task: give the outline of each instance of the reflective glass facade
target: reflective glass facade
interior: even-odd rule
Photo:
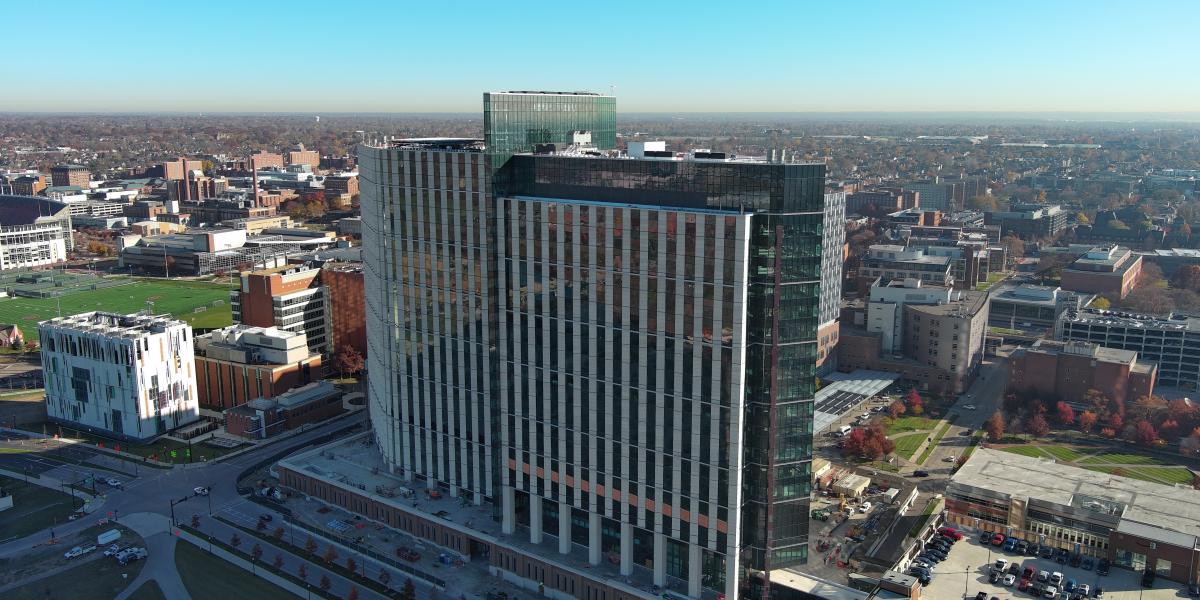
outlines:
[[[615,392],[606,402],[631,401],[616,414],[634,414],[637,422],[694,433],[694,424],[648,420],[636,410],[645,402],[672,410],[677,402],[701,413],[701,424],[728,405],[739,414],[735,418],[715,417],[713,429],[701,429],[705,439],[716,435],[722,450],[741,442],[739,537],[740,566],[762,572],[806,561],[816,359],[816,335],[821,315],[822,246],[824,230],[824,165],[815,165],[518,155],[495,178],[499,196],[544,203],[581,202],[584,212],[573,206],[565,214],[590,224],[600,218],[603,223],[584,256],[599,257],[598,265],[663,265],[663,257],[608,255],[606,232],[620,222],[617,253],[640,238],[631,232],[659,232],[682,214],[683,247],[666,246],[680,254],[683,270],[677,271],[666,256],[667,269],[644,285],[625,280],[607,296],[611,315],[597,315],[610,331],[619,324],[654,340],[664,337],[664,347],[691,349],[692,332],[685,329],[657,330],[679,311],[687,322],[696,315],[715,332],[734,320],[743,328],[731,333],[735,339],[744,334],[746,342],[734,352],[700,351],[715,383],[729,376],[740,382],[733,389],[675,388],[669,370],[660,390],[653,378],[635,377],[640,393]],[[730,258],[733,227],[713,228],[724,218],[744,218],[749,220],[744,280],[722,279],[722,285],[737,286],[727,294],[745,314],[706,323],[715,293],[690,294],[713,282],[707,279],[730,268],[717,258]],[[677,278],[688,291],[683,302],[646,320],[605,319],[618,314],[630,285],[639,295],[660,294]],[[634,359],[663,368],[663,360],[624,346],[620,335],[613,351],[587,349],[582,355],[608,361]],[[731,467],[727,453],[699,457],[674,454],[671,459],[695,460],[707,477]],[[666,493],[659,502],[703,501],[723,512],[722,498],[676,496]],[[764,581],[738,577],[746,593],[761,594]],[[691,374],[689,360],[665,362],[666,369]],[[515,272],[520,281],[542,281],[547,272]],[[499,236],[535,244],[522,228]],[[621,438],[618,431],[617,440],[637,447],[656,438]],[[553,225],[563,226],[563,207],[555,206]],[[587,205],[628,207],[610,214]],[[740,431],[728,433],[720,428],[741,422]],[[721,402],[725,392],[738,396],[731,404]],[[618,363],[605,363],[612,374],[620,373]],[[517,319],[512,326],[517,330],[529,323]],[[550,214],[532,216],[539,225]],[[700,471],[689,467],[688,477],[696,478]],[[705,245],[693,247],[689,234]],[[601,343],[612,343],[601,333]]]
[[[488,153],[498,158],[495,164],[500,165],[510,154],[533,151],[535,144],[551,143],[566,147],[572,142],[572,131],[590,131],[593,145],[601,149],[616,149],[616,97],[583,92],[492,92],[483,94],[485,142]]]

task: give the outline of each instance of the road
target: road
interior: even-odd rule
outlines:
[[[95,524],[96,520],[110,515],[120,523],[125,515],[141,527],[157,515],[160,522],[171,517],[173,507],[175,516],[182,523],[194,514],[208,515],[227,506],[243,503],[243,499],[237,492],[237,479],[242,471],[277,453],[290,452],[309,446],[318,438],[366,422],[365,410],[356,414],[321,425],[286,439],[223,461],[213,461],[198,467],[166,469],[141,468],[139,477],[116,475],[123,483],[122,488],[112,488],[98,483],[98,491],[104,494],[97,509],[88,517],[55,526],[55,533],[60,537],[73,535]],[[34,473],[65,471],[66,475],[88,473],[95,469],[87,465],[72,465],[30,454],[4,454],[0,467],[21,472],[24,467],[32,468]],[[17,557],[30,550],[33,545],[46,539],[50,532],[46,530],[29,536],[0,544],[0,559]],[[202,522],[214,535],[227,540],[235,530],[213,519],[203,518]],[[164,543],[172,545],[176,541],[167,533],[159,533],[151,543],[163,554]],[[351,583],[331,573],[335,591],[347,593]],[[310,581],[319,580],[320,566],[310,561]],[[197,487],[207,487],[211,492],[206,496],[196,496],[193,490]],[[361,599],[379,597],[358,586]],[[107,477],[113,474],[98,469],[99,476]],[[285,561],[298,561],[303,559],[288,555]],[[299,561],[290,566],[293,573]],[[72,449],[86,453],[95,451]],[[165,563],[154,561],[169,569]],[[273,559],[274,554],[263,554]]]

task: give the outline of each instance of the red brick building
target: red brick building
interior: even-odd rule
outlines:
[[[1130,249],[1120,246],[1095,247],[1079,258],[1068,267],[1062,270],[1061,287],[1067,290],[1108,295],[1117,298],[1123,298],[1134,288],[1142,268],[1142,256],[1133,254]]]
[[[273,327],[306,335],[309,348],[316,353],[324,355],[330,351],[329,331],[331,326],[325,288],[318,280],[320,269],[304,265],[287,265],[283,266],[241,273],[241,284],[240,289],[231,293],[231,299],[234,322],[259,327]]]
[[[295,428],[307,423],[318,422],[334,416],[343,411],[341,391],[328,381],[319,381],[290,391],[275,398],[257,398],[245,404],[225,411],[226,430],[229,434],[250,439],[264,439]]]
[[[366,327],[365,322],[365,287],[362,263],[326,263],[322,268],[320,278],[328,293],[328,303],[331,315],[333,349],[335,353],[344,346],[354,347],[363,357],[367,355]]]
[[[69,164],[65,164],[52,167],[51,172],[52,184],[55,186],[79,186],[85,191],[89,189],[90,175],[90,171],[85,167],[81,165]]]
[[[272,398],[316,380],[322,376],[322,357],[309,351],[304,334],[282,331],[277,329],[235,325],[195,337],[195,356],[199,403],[206,408],[221,410],[243,405],[257,398]]]
[[[1112,400],[1130,404],[1140,397],[1152,395],[1157,375],[1157,366],[1153,363],[1139,362],[1135,351],[1108,348],[1085,342],[1060,342],[1040,340],[1030,348],[1017,350],[1010,356],[1008,390],[1021,393],[1035,393],[1043,397],[1057,396],[1067,403],[1080,404],[1088,391],[1094,389],[1102,392]]]

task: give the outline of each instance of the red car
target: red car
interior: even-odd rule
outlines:
[[[938,529],[938,533],[948,537],[952,538],[956,541],[963,539],[963,534],[959,532],[955,529],[950,527],[942,527]]]
[[[1019,581],[1018,587],[1018,591],[1027,591],[1031,584],[1031,580],[1028,578],[1024,578]]]
[[[997,533],[992,537],[991,544],[994,546],[1001,546],[1004,542],[1007,537],[1002,534]]]

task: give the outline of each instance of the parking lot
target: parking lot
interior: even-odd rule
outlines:
[[[1147,600],[1186,597],[1185,586],[1160,577],[1156,578],[1153,588],[1141,588],[1139,573],[1113,566],[1108,576],[1099,576],[1094,569],[1090,571],[1058,563],[1053,560],[1019,555],[1002,551],[997,547],[981,545],[977,536],[964,531],[965,538],[953,545],[946,559],[936,565],[931,582],[922,592],[922,597],[931,600],[954,600],[973,599],[979,591],[985,592],[988,598],[1031,600],[1031,593],[1018,591],[1016,584],[1010,587],[989,583],[990,566],[1000,557],[1038,571],[1061,572],[1066,580],[1073,580],[1078,584],[1087,584],[1093,588],[1102,587],[1105,600]]]

